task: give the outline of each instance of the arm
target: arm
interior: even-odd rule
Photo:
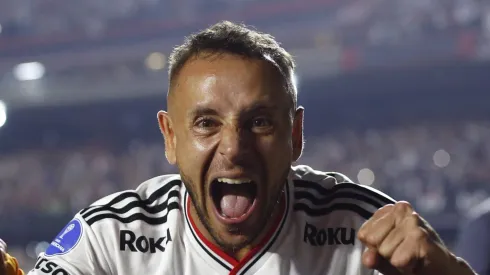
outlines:
[[[455,249],[455,253],[466,260],[479,275],[490,275],[490,213],[488,213],[472,220],[467,223],[462,229]]]
[[[439,239],[436,233],[413,209],[409,203],[405,202],[398,202],[393,205],[387,205],[379,209],[358,231],[358,238],[369,248],[362,254],[362,262],[367,267],[376,269],[386,275],[402,274],[433,275],[431,274],[458,275],[474,275],[476,274],[468,264],[462,259],[455,256]]]
[[[111,274],[109,266],[101,252],[102,250],[95,233],[78,213],[60,232],[52,242],[45,252],[40,254],[38,258],[35,266],[27,275],[44,275],[48,274],[67,275],[74,275]]]

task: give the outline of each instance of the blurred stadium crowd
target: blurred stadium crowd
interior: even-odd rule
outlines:
[[[48,0],[2,0],[0,4],[0,103],[5,102],[9,119],[2,128],[2,108],[0,108],[0,216],[10,222],[0,225],[0,237],[6,239],[22,264],[31,265],[37,253],[77,211],[103,196],[121,190],[134,188],[145,179],[177,170],[167,164],[155,117],[158,110],[165,108],[165,61],[170,49],[191,32],[223,19],[245,22],[274,35],[298,60],[299,102],[306,107],[306,149],[300,162],[318,169],[342,172],[355,181],[378,188],[398,200],[408,200],[435,226],[448,243],[453,242],[459,225],[470,208],[490,195],[490,77],[490,0],[484,0],[214,0]],[[20,69],[18,63],[37,61],[37,73]]]
[[[292,7],[307,9],[320,4],[329,6],[328,15],[332,15],[329,25],[339,28],[336,34],[354,37],[363,32],[369,36],[372,42],[399,37],[405,37],[409,34],[419,35],[436,30],[444,30],[450,28],[482,24],[488,28],[490,8],[488,1],[482,0],[360,0],[341,1],[337,0],[307,0],[303,1],[291,0],[269,0],[265,1],[249,0],[234,1],[224,0],[187,0],[183,1],[143,0],[68,1],[58,0],[43,1],[21,0],[5,0],[0,3],[0,17],[4,35],[11,37],[20,37],[33,35],[71,34],[75,32],[81,32],[87,35],[101,35],[107,30],[116,27],[121,28],[131,26],[135,29],[146,26],[150,22],[170,22],[174,25],[200,21],[204,18],[213,18],[226,14],[239,21],[242,17],[257,16],[250,13],[259,13],[266,14],[272,12],[282,14],[292,11]]]
[[[417,210],[429,216],[445,214],[454,223],[459,214],[465,214],[471,206],[487,197],[490,191],[490,123],[474,122],[452,124],[448,123],[441,125],[418,125],[378,130],[374,129],[358,132],[354,130],[337,133],[332,135],[312,137],[307,143],[307,149],[301,162],[321,170],[341,171],[359,183],[371,185],[384,191],[397,199],[407,200],[415,204]],[[125,150],[117,151],[111,150],[105,146],[90,146],[74,148],[70,150],[42,149],[5,155],[0,158],[0,215],[20,215],[31,212],[37,212],[47,215],[71,215],[103,196],[122,190],[133,189],[140,183],[157,175],[176,172],[175,168],[167,165],[164,153],[163,142],[149,143],[134,141]]]
[[[343,172],[362,184],[372,185],[399,200],[411,201],[419,211],[429,217],[440,215],[446,218],[447,225],[456,224],[458,215],[465,215],[471,206],[488,197],[490,177],[488,158],[490,154],[490,123],[471,122],[452,124],[448,121],[446,124],[418,125],[380,130],[373,129],[363,132],[349,131],[333,136],[319,137],[310,142],[310,154],[305,155],[303,161],[320,168]]]

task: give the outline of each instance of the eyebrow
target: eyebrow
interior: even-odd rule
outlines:
[[[244,109],[243,113],[248,114],[263,111],[274,111],[278,109],[278,106],[274,104],[269,104],[258,102]],[[218,115],[219,113],[218,111],[212,108],[204,106],[198,106],[187,114],[190,117],[209,116]]]
[[[252,113],[262,111],[274,111],[278,109],[277,105],[273,104],[269,104],[260,102],[258,102],[249,107],[245,109],[245,113]]]
[[[189,112],[188,111],[188,116],[192,118],[196,117],[203,116],[217,115],[218,113],[215,109],[207,107],[201,106],[197,106],[197,107]]]

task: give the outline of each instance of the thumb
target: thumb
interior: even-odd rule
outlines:
[[[380,258],[378,265],[375,269],[379,271],[381,273],[385,275],[402,275],[403,273],[401,272],[396,268],[387,260],[379,256]]]

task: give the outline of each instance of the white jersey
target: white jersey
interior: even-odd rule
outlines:
[[[222,252],[199,232],[189,214],[190,199],[179,175],[165,175],[146,181],[135,190],[116,193],[102,199],[78,213],[53,241],[47,250],[39,256],[35,268],[28,273],[31,275],[90,275],[119,274],[130,275],[219,274],[294,275],[307,274],[340,275],[357,275],[380,274],[364,267],[361,262],[361,254],[366,249],[356,237],[358,229],[381,206],[395,201],[375,189],[353,183],[342,174],[319,172],[305,166],[292,167],[284,192],[285,205],[282,213],[265,239],[242,260],[238,261]]]

